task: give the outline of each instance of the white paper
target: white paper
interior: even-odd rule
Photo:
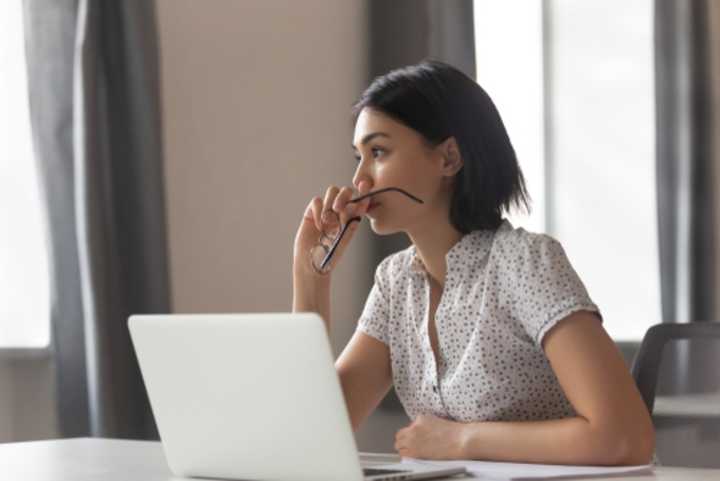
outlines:
[[[403,458],[402,463],[411,465],[429,465],[441,467],[465,467],[474,477],[479,478],[498,480],[513,480],[536,479],[566,478],[615,476],[629,474],[651,473],[653,469],[652,465],[623,466],[619,467],[587,466],[532,464],[510,463],[493,462],[466,460],[441,461],[429,460],[422,460],[411,458]]]

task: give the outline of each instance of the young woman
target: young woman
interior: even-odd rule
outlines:
[[[401,456],[438,459],[479,459],[520,462],[605,465],[649,463],[655,446],[652,422],[620,354],[602,326],[602,317],[557,240],[513,227],[502,215],[513,207],[527,207],[528,201],[523,177],[501,118],[489,96],[478,84],[453,67],[436,61],[427,61],[377,77],[354,107],[355,128],[353,146],[358,163],[351,187],[330,186],[324,196],[311,199],[294,241],[294,311],[317,311],[330,328],[330,290],[332,271],[361,222],[351,222],[326,272],[317,270],[309,254],[335,217],[343,225],[356,216],[369,218],[372,230],[379,235],[406,232],[413,245],[384,259],[376,268],[375,281],[354,334],[336,364],[353,429],[357,429],[393,385],[412,423],[396,433],[395,447]],[[399,191],[384,191],[359,202],[348,202],[353,196],[390,187],[398,188],[422,200],[422,204]]]

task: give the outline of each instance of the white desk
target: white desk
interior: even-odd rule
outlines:
[[[46,481],[164,481],[181,478],[173,477],[167,466],[160,442],[115,440],[91,438],[72,439],[0,444],[0,480]],[[598,480],[605,479],[609,481],[720,481],[720,470],[658,467],[654,474],[627,477],[593,478]]]

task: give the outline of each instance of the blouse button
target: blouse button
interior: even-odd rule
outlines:
[[[438,391],[438,389],[436,385],[432,385],[434,386],[432,388],[434,393],[437,393]]]

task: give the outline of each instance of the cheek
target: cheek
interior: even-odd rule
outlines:
[[[429,173],[424,169],[424,165],[421,159],[404,155],[396,155],[388,158],[384,164],[379,166],[376,172],[376,182],[379,187],[398,187],[403,188],[414,194],[411,190],[424,189],[423,183],[427,183]]]
[[[378,164],[375,173],[375,182],[374,189],[378,189],[390,187],[399,187],[425,201],[424,205],[417,204],[411,201],[412,205],[408,205],[408,200],[400,193],[384,194],[381,201],[386,207],[382,214],[377,216],[387,225],[396,224],[400,221],[407,220],[420,212],[433,203],[438,191],[438,183],[431,168],[431,161],[419,153],[409,154],[402,154],[396,153],[386,158],[384,163]],[[403,212],[404,218],[400,219],[395,218],[395,214]]]
[[[398,162],[393,162],[391,158],[384,164],[377,167],[375,174],[375,180],[378,187],[385,187],[396,186],[404,181],[404,177],[406,177],[406,173],[402,167]]]

